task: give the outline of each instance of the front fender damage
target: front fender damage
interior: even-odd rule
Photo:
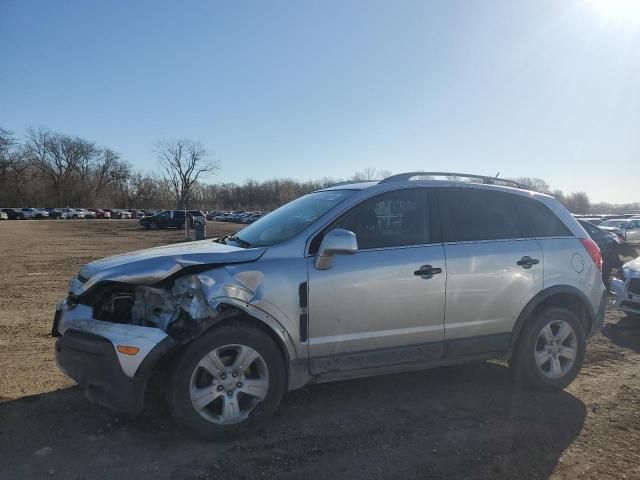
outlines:
[[[220,267],[204,272],[180,276],[172,280],[169,285],[165,283],[151,286],[118,284],[101,288],[93,305],[94,317],[99,320],[156,328],[165,332],[174,339],[182,343],[192,340],[216,323],[243,313],[257,319],[269,327],[283,342],[288,355],[295,355],[292,342],[287,333],[276,318],[279,312],[275,306],[266,302],[263,297],[265,280],[263,272]]]

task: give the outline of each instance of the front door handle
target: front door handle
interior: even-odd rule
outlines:
[[[442,269],[437,267],[433,267],[430,265],[423,265],[425,266],[421,266],[418,270],[414,271],[414,275],[424,277],[430,278],[431,277],[435,274],[440,274],[442,271]]]
[[[539,264],[539,260],[528,256],[523,256],[517,263],[517,264],[525,269],[529,269],[534,265],[535,265]]]

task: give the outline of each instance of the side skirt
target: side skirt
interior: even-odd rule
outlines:
[[[511,339],[511,333],[500,334],[451,340],[446,342],[441,342],[352,353],[310,359],[309,365],[313,383],[319,383],[408,371],[412,371],[456,364],[500,358],[504,358],[504,354],[507,350]]]

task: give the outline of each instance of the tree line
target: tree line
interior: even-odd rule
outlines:
[[[153,146],[158,160],[156,169],[150,174],[137,170],[114,150],[80,137],[56,132],[41,127],[27,129],[23,139],[18,139],[13,132],[0,128],[0,207],[58,207],[163,209],[174,208],[190,208],[206,210],[271,210],[302,195],[344,180],[331,178],[304,181],[287,178],[262,181],[248,180],[241,184],[231,183],[210,183],[205,180],[219,170],[219,165],[210,156],[204,145],[189,139],[160,140]],[[552,189],[545,181],[537,178],[522,177],[517,179],[534,190],[554,195],[574,213],[608,213],[640,209],[640,203],[625,205],[591,204],[586,193],[582,192],[568,194]],[[367,168],[354,174],[349,180],[373,180],[391,175],[390,171]]]

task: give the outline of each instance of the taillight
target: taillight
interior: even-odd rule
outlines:
[[[591,257],[598,270],[602,272],[603,261],[600,249],[597,245],[592,239],[588,238],[581,238],[579,239]]]

